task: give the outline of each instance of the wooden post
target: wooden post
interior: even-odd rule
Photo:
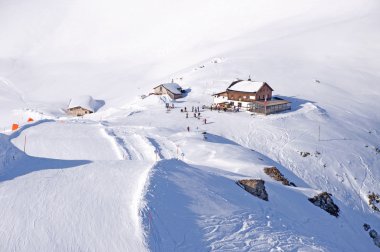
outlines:
[[[25,154],[26,149],[26,145],[27,137],[25,134],[24,142],[24,146],[23,150]]]

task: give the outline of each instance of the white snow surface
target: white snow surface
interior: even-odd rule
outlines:
[[[267,0],[206,0],[121,1],[79,0],[73,1],[13,0],[0,3],[0,251],[317,251],[334,252],[379,251],[363,227],[365,222],[380,233],[380,214],[369,207],[367,195],[371,192],[380,193],[380,112],[380,60],[380,3],[376,0]],[[211,111],[201,107],[212,103],[212,94],[227,88],[231,79],[250,76],[270,84],[277,96],[292,101],[292,111],[266,116],[241,112],[236,113]],[[70,98],[89,93],[103,103],[96,113],[74,119],[67,117],[64,111]],[[166,98],[149,94],[155,83],[163,83],[170,78],[188,91],[185,98],[173,101],[175,109],[165,109]],[[236,185],[236,179],[264,179],[269,196],[268,202],[255,198]],[[329,192],[340,209],[340,216],[336,218],[310,203],[307,199],[323,191]],[[298,187],[287,187],[273,180],[263,172],[263,167],[275,166]],[[192,107],[200,108],[201,118],[193,118]],[[9,131],[12,123],[18,123],[22,127],[14,132]],[[179,112],[186,107],[189,115]],[[309,152],[308,156],[302,157],[300,152]],[[31,117],[35,122],[26,122]]]
[[[245,81],[243,80],[236,83],[232,86],[227,89],[230,90],[244,92],[250,92],[254,93],[258,91],[262,86],[264,84],[263,82],[251,81]]]

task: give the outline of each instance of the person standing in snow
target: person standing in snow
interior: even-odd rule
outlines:
[[[195,112],[194,114],[194,118],[196,118],[197,117]]]
[[[198,117],[200,117],[201,113],[199,111],[198,113]]]
[[[192,112],[194,112],[194,106],[192,106]]]
[[[187,112],[187,108],[185,106],[184,111]]]
[[[188,125],[187,127],[187,131],[189,132],[190,131],[190,127]]]
[[[207,119],[205,117],[204,122],[204,124],[207,124]]]
[[[186,112],[186,118],[188,118],[188,112]]]

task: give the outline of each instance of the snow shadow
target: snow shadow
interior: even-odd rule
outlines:
[[[91,161],[87,160],[66,160],[43,158],[30,156],[26,154],[17,148],[11,141],[13,139],[19,137],[22,131],[31,127],[47,122],[54,121],[52,120],[42,120],[40,121],[23,126],[17,131],[8,136],[0,133],[0,182],[11,180],[24,175],[37,171],[51,169],[61,169],[72,168],[83,165],[91,163]]]
[[[155,149],[155,153],[157,153],[157,154],[160,159],[164,159],[164,156],[162,154],[162,149],[158,142],[154,139],[149,137],[147,137],[148,141],[152,144]]]
[[[94,112],[96,112],[102,107],[105,105],[105,101],[103,100],[94,100]]]
[[[189,96],[187,95],[193,90],[190,88],[186,88],[188,89],[183,89],[184,92],[182,94],[182,98]]]
[[[315,104],[314,103],[316,102],[312,101],[298,98],[294,96],[286,96],[276,95],[273,97],[277,97],[281,99],[286,100],[290,102],[291,102],[291,110],[285,111],[280,112],[283,113],[288,113],[294,111],[296,111],[302,108],[304,104],[309,103]]]
[[[143,212],[143,219],[144,227],[148,236],[147,239],[149,247],[151,251],[200,251],[199,249],[205,247],[202,240],[202,231],[196,222],[197,218],[196,213],[190,208],[194,200],[184,189],[186,182],[182,179],[189,176],[183,171],[188,168],[186,164],[173,158],[172,160],[163,160],[157,163],[153,170],[146,197],[147,206]]]
[[[264,214],[260,205],[269,203],[262,203],[260,199],[253,197],[236,185],[235,181],[222,175],[224,171],[207,170],[204,166],[200,169],[177,160],[162,160],[154,167],[146,197],[146,207],[143,213],[143,221],[147,237],[148,246],[151,251],[210,251],[211,240],[206,237],[214,236],[213,240],[225,237],[224,229],[231,227],[231,232],[235,232],[240,229],[244,232],[252,231],[257,225],[252,225],[248,229],[242,228],[245,217],[242,217],[243,212]],[[240,240],[233,250],[240,251],[237,247],[244,247],[244,240]],[[225,223],[231,219],[231,223]],[[230,218],[234,216],[238,218]]]
[[[215,135],[210,133],[206,133],[206,139],[205,141],[213,143],[224,144],[226,144],[235,145],[237,146],[240,145],[233,141],[228,139],[221,136]]]
[[[74,168],[75,167],[80,166],[91,163],[91,161],[85,160],[64,160],[43,158],[33,157],[22,154],[17,154],[13,155],[8,159],[3,162],[4,167],[0,167],[1,174],[0,175],[0,182],[14,179],[18,177],[26,175],[37,171],[46,170]]]

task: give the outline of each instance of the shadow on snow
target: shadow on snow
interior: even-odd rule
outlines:
[[[11,180],[18,177],[34,172],[43,170],[56,169],[63,169],[72,168],[83,165],[91,163],[91,161],[87,160],[66,160],[43,158],[30,156],[26,154],[17,148],[11,141],[11,140],[20,136],[23,130],[27,129],[34,126],[47,122],[51,122],[53,120],[42,120],[37,122],[26,125],[22,127],[17,131],[8,136],[0,133],[0,182]]]

